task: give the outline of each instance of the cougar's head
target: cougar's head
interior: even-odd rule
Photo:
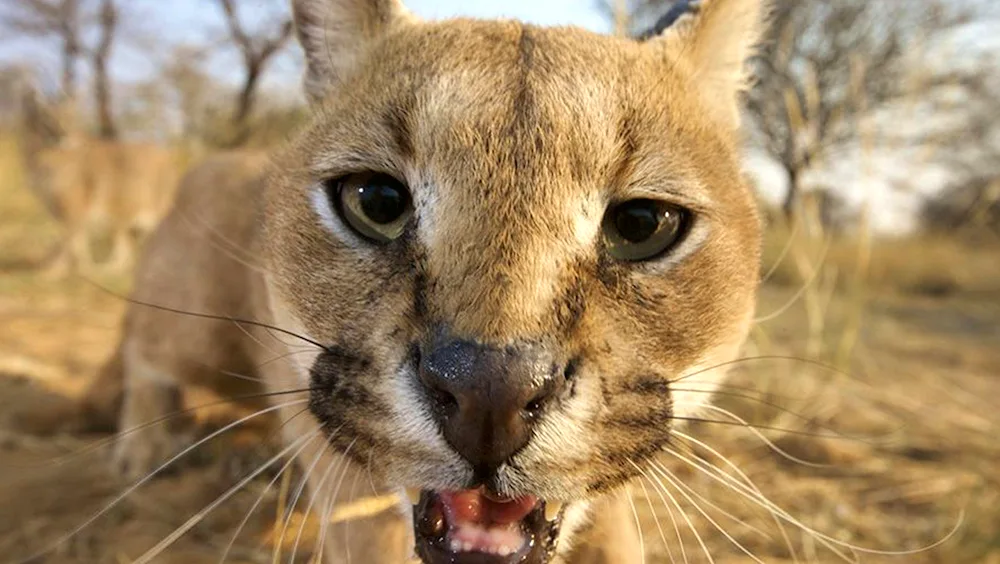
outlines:
[[[745,58],[760,25],[761,0],[710,0],[661,36],[640,42],[568,28],[541,28],[510,21],[419,21],[395,0],[294,0],[296,26],[309,63],[305,86],[313,104],[313,121],[278,162],[268,189],[265,229],[272,298],[279,318],[299,327],[326,350],[300,362],[302,379],[313,387],[309,411],[330,433],[330,446],[371,469],[379,480],[413,493],[417,553],[427,562],[547,562],[568,546],[568,534],[586,518],[588,503],[626,483],[669,439],[673,423],[703,404],[748,331],[758,270],[759,225],[751,194],[742,180],[737,156],[738,104]]]

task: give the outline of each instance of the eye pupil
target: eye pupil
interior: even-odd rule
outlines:
[[[614,257],[626,261],[642,261],[654,258],[670,250],[682,239],[689,225],[690,212],[676,205],[660,200],[640,198],[620,203],[608,209],[605,216],[603,228],[608,252]]]
[[[638,243],[649,239],[658,229],[662,220],[663,213],[652,204],[638,203],[637,204],[620,206],[615,212],[615,226],[619,234],[626,240],[632,243]]]
[[[329,195],[333,201],[334,208],[347,226],[363,237],[377,243],[386,243],[402,236],[408,223],[414,212],[412,198],[406,185],[389,174],[374,172],[361,172],[344,176],[325,184]]]
[[[382,177],[375,177],[368,183],[358,187],[358,197],[362,211],[372,221],[381,225],[389,224],[397,219],[407,210],[408,202],[407,194],[394,184],[399,184],[393,180],[386,182]]]

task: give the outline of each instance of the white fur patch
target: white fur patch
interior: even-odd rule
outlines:
[[[405,368],[392,378],[393,386],[392,392],[394,400],[392,404],[394,421],[392,426],[394,438],[406,444],[418,445],[426,449],[448,453],[450,449],[443,439],[439,427],[418,397],[418,393],[413,384],[417,379]]]
[[[330,232],[336,231],[334,213],[327,194],[322,186],[317,185],[310,190],[310,203],[319,220],[319,224]]]

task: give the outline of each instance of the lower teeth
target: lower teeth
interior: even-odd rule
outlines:
[[[562,502],[554,501],[549,502],[545,502],[544,513],[546,521],[555,521],[559,514],[563,506]]]

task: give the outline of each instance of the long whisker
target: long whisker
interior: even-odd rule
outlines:
[[[747,362],[768,361],[795,361],[815,367],[831,373],[851,378],[851,374],[831,365],[817,360],[785,355],[760,355],[756,356],[744,357],[722,362],[706,367],[701,368],[693,372],[687,373],[670,380],[669,383],[674,384],[710,371]]]
[[[268,329],[300,340],[315,346],[324,351],[329,352],[329,347],[309,338],[289,330],[269,324],[257,321],[229,316],[187,311],[176,308],[146,302],[122,295],[110,290],[91,280],[85,278],[85,280],[104,292],[128,303],[167,312],[198,318],[226,321]]]
[[[668,497],[670,501],[679,512],[697,541],[710,564],[715,564],[711,554],[697,530],[687,514],[680,505],[672,494],[655,473],[649,475],[659,487],[659,490]],[[629,460],[630,464],[639,471],[642,472],[642,469],[633,461]],[[687,561],[685,555],[685,563]]]
[[[704,473],[712,479],[731,486],[734,491],[759,503],[765,504],[776,512],[781,518],[812,535],[818,540],[832,550],[829,544],[836,545],[854,551],[876,555],[891,556],[900,556],[911,555],[925,552],[943,544],[954,536],[964,523],[965,515],[964,508],[960,513],[954,527],[942,538],[925,546],[915,549],[896,551],[873,549],[851,544],[822,533],[806,525],[778,506],[767,497],[757,494],[741,483],[724,474],[718,475],[703,469],[698,463],[676,452],[665,451],[669,454],[685,462]],[[728,482],[723,478],[729,478]]]
[[[674,474],[661,465],[652,465],[653,472],[658,472],[669,483],[674,486],[675,490],[679,493],[711,524],[726,538],[751,559],[759,564],[765,564],[760,559],[733,537],[710,516],[685,490],[681,485]],[[732,517],[741,523],[745,524],[742,520]]]
[[[635,465],[645,480],[649,482],[660,499],[664,507],[667,511],[670,519],[677,539],[679,544],[681,554],[684,564],[688,564],[688,557],[686,553],[686,549],[679,525],[676,519],[672,508],[665,498],[664,493],[649,477],[647,472],[637,465]]]
[[[311,438],[303,443],[288,459],[264,488],[239,524],[226,547],[218,563],[223,564],[234,545],[239,535],[246,525],[253,514],[263,501],[266,494],[291,466],[295,462],[297,458],[312,442],[319,434],[322,428],[318,427],[310,434]]]
[[[746,428],[760,440],[766,444],[769,448],[784,458],[790,461],[807,466],[815,468],[829,468],[834,466],[829,464],[810,462],[795,456],[782,449],[769,439],[756,427],[737,415],[730,411],[714,405],[708,404],[696,406],[717,412],[733,419]]]
[[[306,486],[309,476],[319,462],[324,452],[324,448],[319,448],[309,465],[304,472],[294,494],[286,516],[277,542],[275,546],[275,551],[273,562],[277,564],[281,550],[284,545],[285,537],[292,518],[294,514],[300,498]],[[339,428],[329,435],[332,437],[335,433],[339,431]],[[307,516],[303,515],[303,519]]]
[[[706,443],[690,435],[675,429],[672,434],[684,440],[695,443],[709,452],[718,458],[731,469],[738,476],[754,491],[761,495],[764,495],[754,481],[741,469],[727,457],[717,450]],[[799,562],[796,552],[784,526],[781,521],[774,513],[769,511],[769,513],[777,526],[794,561]],[[721,469],[715,467],[718,472],[722,474]]]
[[[680,487],[687,492],[709,507],[729,519],[741,525],[750,531],[760,536],[769,541],[773,540],[772,536],[764,531],[727,511],[716,504],[686,484],[674,474],[661,465],[661,468],[670,473],[676,482],[675,487]],[[693,505],[698,505],[694,501],[688,498],[689,502]]]
[[[78,534],[104,515],[111,509],[160,472],[181,458],[212,439],[256,417],[291,406],[309,402],[305,399],[275,405],[246,416],[219,429],[179,452],[145,476],[136,481],[81,524],[58,539],[48,547],[24,559],[20,560],[18,564],[27,564],[50,552]]]
[[[208,232],[209,237],[205,237],[208,242],[234,260],[254,271],[264,275],[271,273],[261,265],[253,263],[251,259],[253,253],[232,240],[197,214],[188,214],[184,209],[176,209],[180,218],[192,227],[201,228]]]
[[[327,494],[323,506],[320,522],[319,534],[315,540],[313,552],[316,557],[317,564],[321,561],[323,552],[326,544],[327,533],[330,525],[330,516],[333,510],[334,498],[333,494]]]
[[[641,561],[644,564],[646,560],[645,555],[645,551],[644,536],[642,530],[641,523],[630,492],[626,489],[625,496],[633,514],[637,531],[640,549]]]
[[[844,434],[828,426],[822,424],[806,416],[767,400],[761,399],[752,395],[735,392],[691,389],[687,388],[672,388],[673,391],[680,391],[692,393],[705,393],[709,395],[719,395],[744,399],[755,402],[774,409],[780,412],[791,416],[805,423],[816,426],[837,436],[829,437],[852,441],[862,442],[868,444],[878,444],[874,441],[864,437],[855,437]]]
[[[350,461],[348,455],[358,439],[353,439],[344,452],[344,461],[341,472],[336,485],[332,493],[328,499],[335,503],[344,479],[350,467]],[[350,552],[348,539],[346,533],[349,520],[345,522],[345,541],[344,545],[348,563],[350,562]],[[328,522],[331,517],[329,513],[322,515],[324,523]]]
[[[95,442],[83,447],[75,452],[49,459],[40,463],[14,464],[7,466],[14,468],[36,468],[42,466],[65,464],[94,451],[107,446],[129,435],[167,421],[173,418],[189,414],[199,410],[229,404],[235,401],[254,399],[309,392],[315,388],[310,387],[283,391],[259,393],[234,396],[179,410],[119,432],[112,436]]]
[[[813,268],[813,272],[811,272],[809,277],[788,301],[771,313],[762,317],[754,318],[752,322],[756,324],[764,323],[780,316],[790,309],[806,292],[815,281],[822,270],[819,266]],[[832,236],[828,236],[825,241],[817,265],[823,264],[832,244]]]
[[[793,517],[762,494],[754,492],[727,474],[719,472],[717,468],[696,458],[690,459],[672,450],[666,450],[666,452],[682,461],[750,501],[769,511],[775,516],[793,524],[828,548],[841,559],[847,562],[858,562],[857,558],[851,560],[837,547],[827,542],[824,538],[817,536],[818,532],[794,519]],[[851,549],[848,545],[846,548]]]
[[[656,511],[644,482],[649,480],[648,479],[643,472],[642,476],[643,480],[639,480],[639,484],[642,489],[644,497],[652,515],[662,542],[667,553],[668,557],[672,564],[676,564],[676,561],[670,548],[670,546],[666,539],[666,536],[661,525]]]
[[[308,496],[309,500],[303,512],[298,529],[296,533],[292,549],[287,560],[288,564],[294,564],[298,548],[300,542],[307,523],[312,516],[312,509],[315,502],[319,496],[322,489],[340,461],[337,457],[333,457],[327,465],[315,487],[311,488]]]
[[[760,284],[764,284],[770,280],[790,251],[795,241],[801,222],[796,221],[792,223],[792,229],[784,246],[775,261],[764,276],[762,278]]]
[[[669,419],[679,421],[693,422],[731,426],[763,430],[775,431],[787,434],[812,437],[815,438],[841,438],[834,435],[830,435],[819,433],[773,426],[754,424],[750,424],[746,422],[720,420],[695,417],[670,415]],[[708,404],[697,404],[693,407],[708,407]],[[802,462],[805,464],[816,464],[814,463],[808,463]]]
[[[212,511],[231,497],[286,454],[299,447],[301,443],[306,443],[319,431],[318,427],[315,431],[297,439],[290,445],[271,458],[205,507],[200,511],[191,517],[183,524],[146,552],[135,560],[133,564],[147,564],[160,554],[201,521]]]
[[[351,563],[350,542],[349,543],[350,536],[349,532],[351,520],[346,520],[344,524],[344,543],[347,560],[347,564]],[[354,475],[350,489],[348,493],[348,501],[353,502],[355,498],[355,491],[359,477],[361,476],[361,472],[357,471]],[[324,518],[325,520],[332,510],[332,506],[327,508],[324,514]],[[329,498],[332,500],[336,497],[336,492],[333,497]],[[369,456],[369,462],[371,460]]]
[[[322,491],[328,477],[336,474],[334,468],[342,468],[346,470],[348,462],[347,454],[353,446],[356,440],[355,438],[349,445],[342,458],[333,455],[331,460],[316,486],[310,494],[310,500],[303,514],[303,518],[298,531],[296,537],[288,562],[290,564],[294,563],[298,548],[306,521],[312,511],[312,508],[316,500],[322,495]],[[321,521],[329,518],[325,515],[320,517]],[[340,474],[342,479],[343,473]]]

